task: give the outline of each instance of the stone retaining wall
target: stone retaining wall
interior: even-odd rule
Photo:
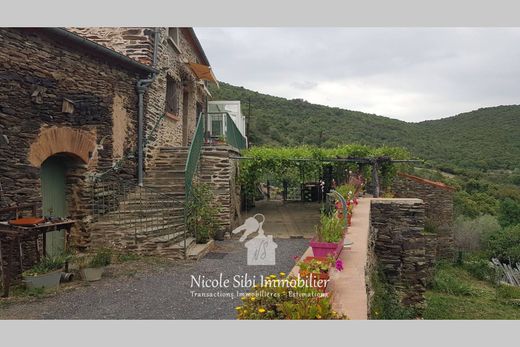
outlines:
[[[219,214],[219,222],[226,232],[229,232],[238,226],[238,222],[240,217],[240,185],[238,181],[238,160],[229,158],[235,156],[240,156],[239,151],[233,147],[226,145],[208,146],[203,147],[201,157],[199,174],[198,175],[201,182],[209,184],[216,196],[217,202],[220,209]]]
[[[436,243],[435,247],[431,247],[435,259],[453,259],[454,249],[453,226],[454,214],[453,210],[454,188],[448,186],[442,183],[429,180],[423,178],[402,173],[400,173],[393,182],[392,190],[397,198],[418,198],[423,200],[425,205],[426,223],[426,229],[435,235]]]
[[[396,290],[402,305],[421,309],[424,304],[424,294],[426,287],[427,279],[431,264],[427,251],[427,245],[430,241],[424,231],[425,215],[425,203],[419,199],[372,199],[371,204],[367,270],[368,290],[369,304],[373,293],[370,278],[374,271],[381,270],[389,284]]]

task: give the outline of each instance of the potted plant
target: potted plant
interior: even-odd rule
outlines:
[[[327,257],[328,255],[332,255],[336,258],[338,257],[343,248],[344,242],[344,224],[342,220],[338,218],[337,213],[334,213],[330,216],[322,212],[320,219],[320,224],[316,228],[317,235],[310,241],[310,245],[313,251],[313,255],[316,257]]]
[[[80,272],[83,279],[87,281],[96,281],[101,279],[104,272],[106,266],[110,265],[112,257],[112,252],[108,249],[100,249],[95,253],[93,257],[89,259],[84,257],[80,263]]]
[[[38,263],[30,269],[22,273],[22,277],[25,284],[28,289],[42,288],[49,289],[58,289],[61,277],[62,269],[67,260],[67,256],[63,255],[51,256],[46,256]]]
[[[226,144],[227,142],[226,136],[224,135],[220,135],[219,137],[218,135],[217,142],[219,144]]]
[[[309,281],[311,286],[316,289],[320,291],[324,292],[327,286],[329,279],[329,268],[334,264],[335,260],[333,256],[329,255],[328,257],[307,257],[302,261],[297,262],[297,266],[299,266],[299,273],[301,277]]]

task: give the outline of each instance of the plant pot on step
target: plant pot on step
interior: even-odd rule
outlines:
[[[334,256],[336,259],[342,251],[344,244],[344,237],[339,242],[335,243],[327,242],[321,242],[314,238],[310,241],[310,245],[312,249],[314,257],[326,257],[330,255]]]
[[[30,289],[40,288],[49,289],[58,289],[61,277],[62,270],[59,270],[48,273],[30,276],[23,276],[23,280],[25,283],[27,288]]]
[[[87,282],[97,281],[101,279],[105,269],[105,267],[99,267],[97,268],[84,268],[80,270],[81,276],[84,280],[89,281]]]

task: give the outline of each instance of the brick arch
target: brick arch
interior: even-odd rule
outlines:
[[[40,167],[43,162],[49,157],[58,153],[65,153],[70,154],[78,158],[87,164],[89,160],[89,155],[94,152],[96,145],[96,136],[95,132],[67,127],[53,127],[42,129],[36,139],[31,145],[29,151],[28,160],[30,164],[36,167]]]

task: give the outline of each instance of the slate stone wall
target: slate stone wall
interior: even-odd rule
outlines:
[[[427,251],[428,238],[424,231],[425,215],[425,203],[419,199],[373,199],[371,202],[369,239],[367,271],[369,303],[373,293],[370,281],[370,275],[378,269],[382,271],[387,281],[396,291],[402,305],[421,309],[424,305],[424,294],[431,265]]]
[[[44,31],[36,29],[13,29],[1,28],[0,33],[0,157],[2,161],[0,168],[0,206],[31,202],[41,203],[40,182],[40,167],[45,155],[58,151],[67,152],[67,159],[70,163],[67,179],[69,215],[80,222],[72,235],[74,243],[82,247],[88,244],[88,232],[85,225],[88,218],[89,192],[85,189],[87,176],[95,172],[102,172],[111,168],[117,160],[135,149],[136,137],[137,107],[136,82],[140,77],[137,72],[107,62],[103,57],[93,55],[79,47],[71,47]],[[135,179],[135,165],[133,161],[127,161],[120,175],[123,180]],[[64,108],[64,104],[73,105],[72,110]],[[113,120],[117,117],[117,127]]]
[[[178,109],[172,114],[166,114],[159,125],[156,133],[151,136],[146,149],[146,165],[149,166],[158,153],[158,148],[164,146],[178,146],[183,145],[183,122],[187,121],[185,125],[188,133],[188,143],[191,139],[197,122],[197,102],[201,106],[205,104],[206,96],[203,86],[198,83],[196,77],[189,67],[186,62],[202,63],[202,59],[189,34],[187,28],[179,28],[179,43],[177,47],[173,44],[166,27],[159,28],[160,40],[158,47],[157,66],[158,73],[155,80],[150,86],[145,95],[145,126],[147,137],[151,134],[160,117],[165,115],[167,80],[168,76],[177,82]],[[68,28],[72,31],[89,39],[130,57],[144,64],[152,65],[154,41],[154,28],[148,27],[91,27],[87,28]],[[189,94],[187,107],[188,113],[184,114],[184,108],[183,90],[187,90]]]
[[[435,259],[452,259],[454,254],[454,247],[453,228],[454,214],[453,209],[454,189],[440,182],[437,182],[406,174],[400,173],[393,182],[392,190],[397,198],[418,198],[423,200],[425,205],[426,221],[426,229],[436,235],[436,245],[430,250],[434,252]]]
[[[201,182],[209,184],[215,194],[218,205],[220,209],[219,214],[219,220],[220,224],[225,231],[229,232],[239,225],[238,222],[240,218],[240,185],[238,181],[238,177],[239,169],[238,160],[230,158],[240,156],[239,151],[233,147],[226,145],[221,145],[217,146],[205,146],[202,151],[199,171],[198,176]]]

